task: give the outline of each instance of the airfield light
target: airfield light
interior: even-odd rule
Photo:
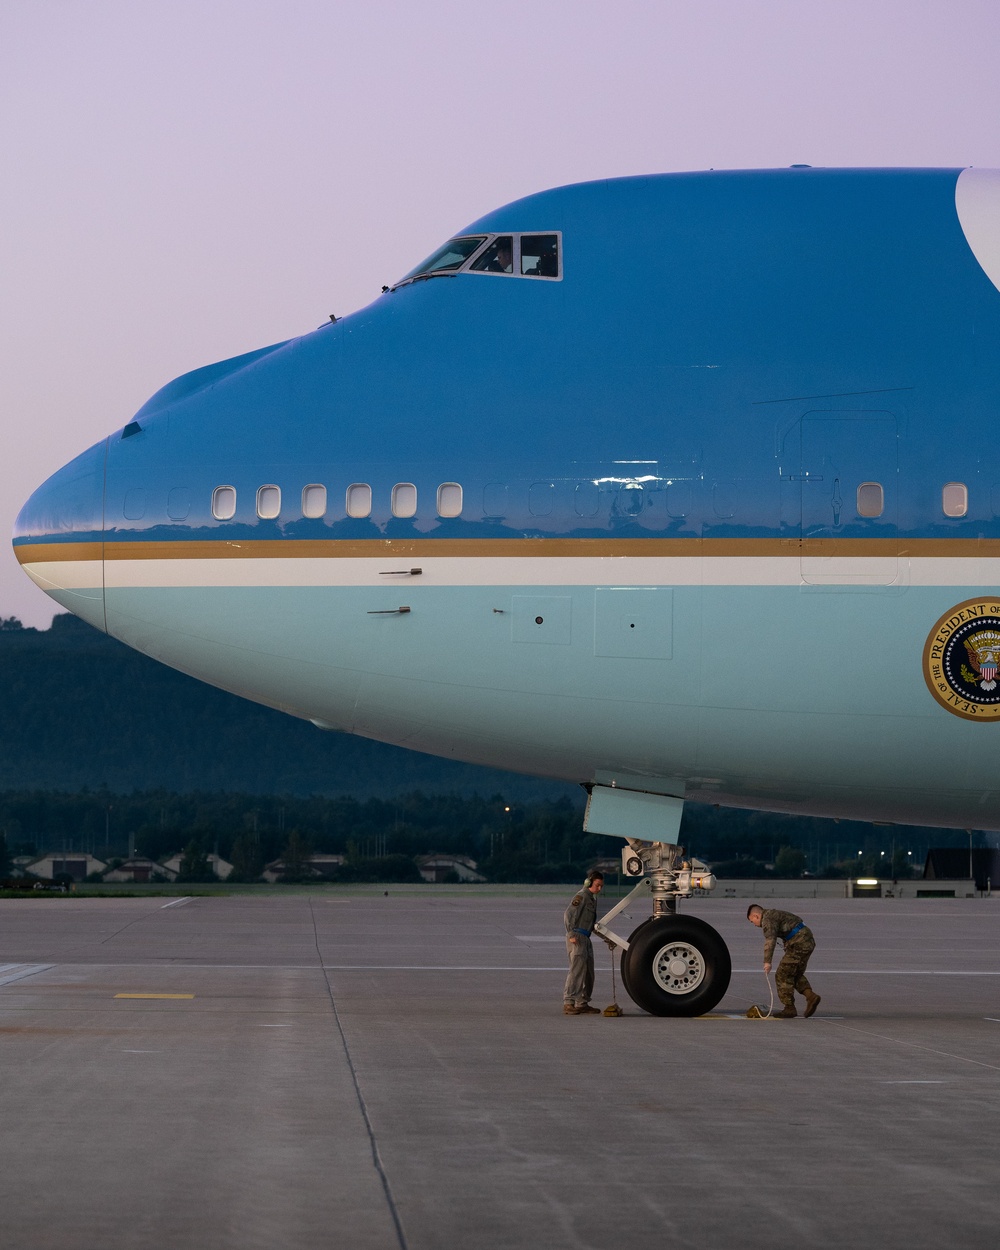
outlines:
[[[877,878],[858,878],[855,883],[859,886],[876,886],[880,883]]]

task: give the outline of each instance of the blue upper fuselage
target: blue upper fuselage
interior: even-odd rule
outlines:
[[[184,376],[156,394],[127,425],[54,475],[34,493],[18,519],[14,546],[27,573],[62,605],[142,651],[209,682],[323,725],[471,761],[581,781],[786,811],[1000,828],[992,724],[1000,723],[1000,481],[989,451],[1000,389],[1000,172],[973,170],[795,170],[667,175],[565,187],[510,204],[475,223],[368,307],[314,332]]]
[[[417,537],[778,537],[791,531],[781,489],[802,467],[783,427],[811,409],[891,414],[898,437],[899,494],[892,511],[872,519],[853,518],[842,536],[908,536],[1000,536],[990,497],[993,470],[975,451],[976,432],[992,421],[1000,395],[1000,296],[971,251],[954,208],[957,170],[792,170],[762,172],[715,172],[625,179],[560,188],[515,202],[484,217],[464,232],[561,231],[562,275],[558,282],[463,272],[401,285],[358,312],[296,339],[180,378],[153,397],[121,435],[103,442],[36,492],[18,519],[14,543],[45,541]],[[963,519],[941,516],[940,486],[953,478],[969,485],[969,508]],[[327,484],[330,504],[322,520],[302,517],[300,492],[310,481]],[[434,493],[444,480],[463,485],[462,516],[439,518]],[[414,482],[419,503],[412,519],[390,514],[390,492],[397,482]],[[372,486],[371,516],[347,517],[344,491],[356,481]],[[212,517],[212,490],[222,483],[237,488],[237,511],[230,522]],[[258,518],[255,493],[266,482],[282,488],[279,518]]]

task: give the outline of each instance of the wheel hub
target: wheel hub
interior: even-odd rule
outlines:
[[[706,962],[700,951],[688,942],[676,942],[663,947],[658,953],[653,961],[653,973],[656,981],[666,993],[682,995],[690,993],[700,985],[706,974]]]

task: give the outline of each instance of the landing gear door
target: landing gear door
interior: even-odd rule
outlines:
[[[803,582],[817,584],[890,585],[898,577],[897,534],[897,422],[889,412],[809,412],[799,422],[801,454],[798,477],[801,494],[800,569]],[[785,447],[794,442],[794,430]]]

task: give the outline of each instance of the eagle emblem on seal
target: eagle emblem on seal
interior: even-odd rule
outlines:
[[[937,621],[925,643],[923,661],[924,677],[930,692],[939,704],[954,715],[967,719],[1000,723],[1000,597],[965,601],[956,605]]]
[[[1000,667],[1000,632],[992,630],[984,630],[962,640],[969,658],[969,662],[976,675],[963,673],[963,677],[972,684],[977,684],[982,691],[993,691],[997,686],[997,674]]]

